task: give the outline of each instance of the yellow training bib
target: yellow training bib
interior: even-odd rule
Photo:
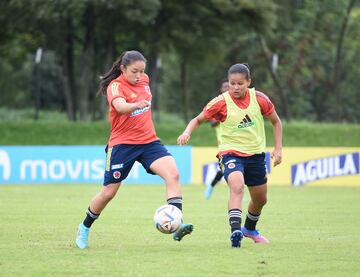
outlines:
[[[250,99],[250,103],[246,109],[240,109],[234,102],[228,92],[222,93],[225,99],[227,110],[227,117],[225,121],[220,123],[220,134],[219,150],[222,151],[233,150],[249,154],[258,154],[264,152],[266,141],[263,116],[262,116],[260,107],[256,99],[255,89],[249,89]]]

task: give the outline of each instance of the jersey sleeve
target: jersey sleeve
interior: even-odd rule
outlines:
[[[107,88],[107,99],[110,106],[112,102],[115,99],[120,97],[125,99],[126,101],[126,96],[121,88],[121,83],[119,82],[112,82]]]
[[[218,121],[223,122],[226,118],[227,114],[226,103],[224,97],[220,95],[213,99],[204,107],[203,112],[206,119],[210,121]]]
[[[259,91],[256,91],[256,99],[260,107],[262,115],[267,116],[268,116],[275,111],[275,107],[274,105],[268,97],[263,93]]]

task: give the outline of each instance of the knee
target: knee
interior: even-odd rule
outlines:
[[[174,169],[170,170],[166,176],[166,180],[164,180],[168,183],[178,183],[179,181],[179,173],[177,169]]]
[[[256,206],[261,207],[265,206],[267,202],[267,197],[266,195],[261,197],[260,197],[252,201],[256,204]]]
[[[244,185],[240,185],[236,186],[232,186],[231,189],[231,193],[237,195],[243,195],[244,193]]]

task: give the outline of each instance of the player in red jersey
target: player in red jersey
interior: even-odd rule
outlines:
[[[181,189],[177,167],[174,159],[156,135],[151,113],[151,106],[152,96],[149,85],[149,79],[145,72],[146,59],[139,51],[125,51],[114,63],[110,70],[102,79],[99,92],[106,96],[109,106],[109,118],[111,129],[110,137],[106,149],[107,154],[103,188],[91,201],[84,220],[78,227],[78,232],[76,243],[79,248],[83,249],[88,247],[88,238],[91,225],[99,216],[102,211],[116,194],[122,182],[128,175],[133,165],[136,161],[140,162],[149,174],[159,175],[166,182],[167,204],[173,205],[182,210],[182,202]],[[173,239],[179,241],[186,235],[191,233],[193,229],[193,224],[182,224],[178,230],[173,234]]]

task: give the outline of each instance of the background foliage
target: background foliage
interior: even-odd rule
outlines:
[[[9,109],[19,109],[32,107],[38,110],[54,110],[64,112],[69,120],[91,121],[105,118],[106,104],[103,98],[96,96],[100,76],[108,70],[114,60],[125,50],[137,49],[143,52],[148,60],[147,71],[151,78],[154,97],[154,107],[155,111],[177,113],[186,121],[199,112],[202,108],[217,92],[220,80],[225,77],[227,68],[233,63],[246,62],[251,65],[253,86],[269,95],[276,105],[279,113],[285,119],[340,122],[360,122],[360,112],[358,108],[360,86],[358,81],[360,54],[360,6],[356,0],[331,0],[317,1],[295,0],[252,1],[244,0],[196,0],[190,1],[160,0],[147,0],[135,2],[130,0],[81,0],[77,1],[63,0],[5,0],[0,3],[0,26],[0,106]],[[44,50],[40,64],[34,64],[34,55],[39,46]]]

